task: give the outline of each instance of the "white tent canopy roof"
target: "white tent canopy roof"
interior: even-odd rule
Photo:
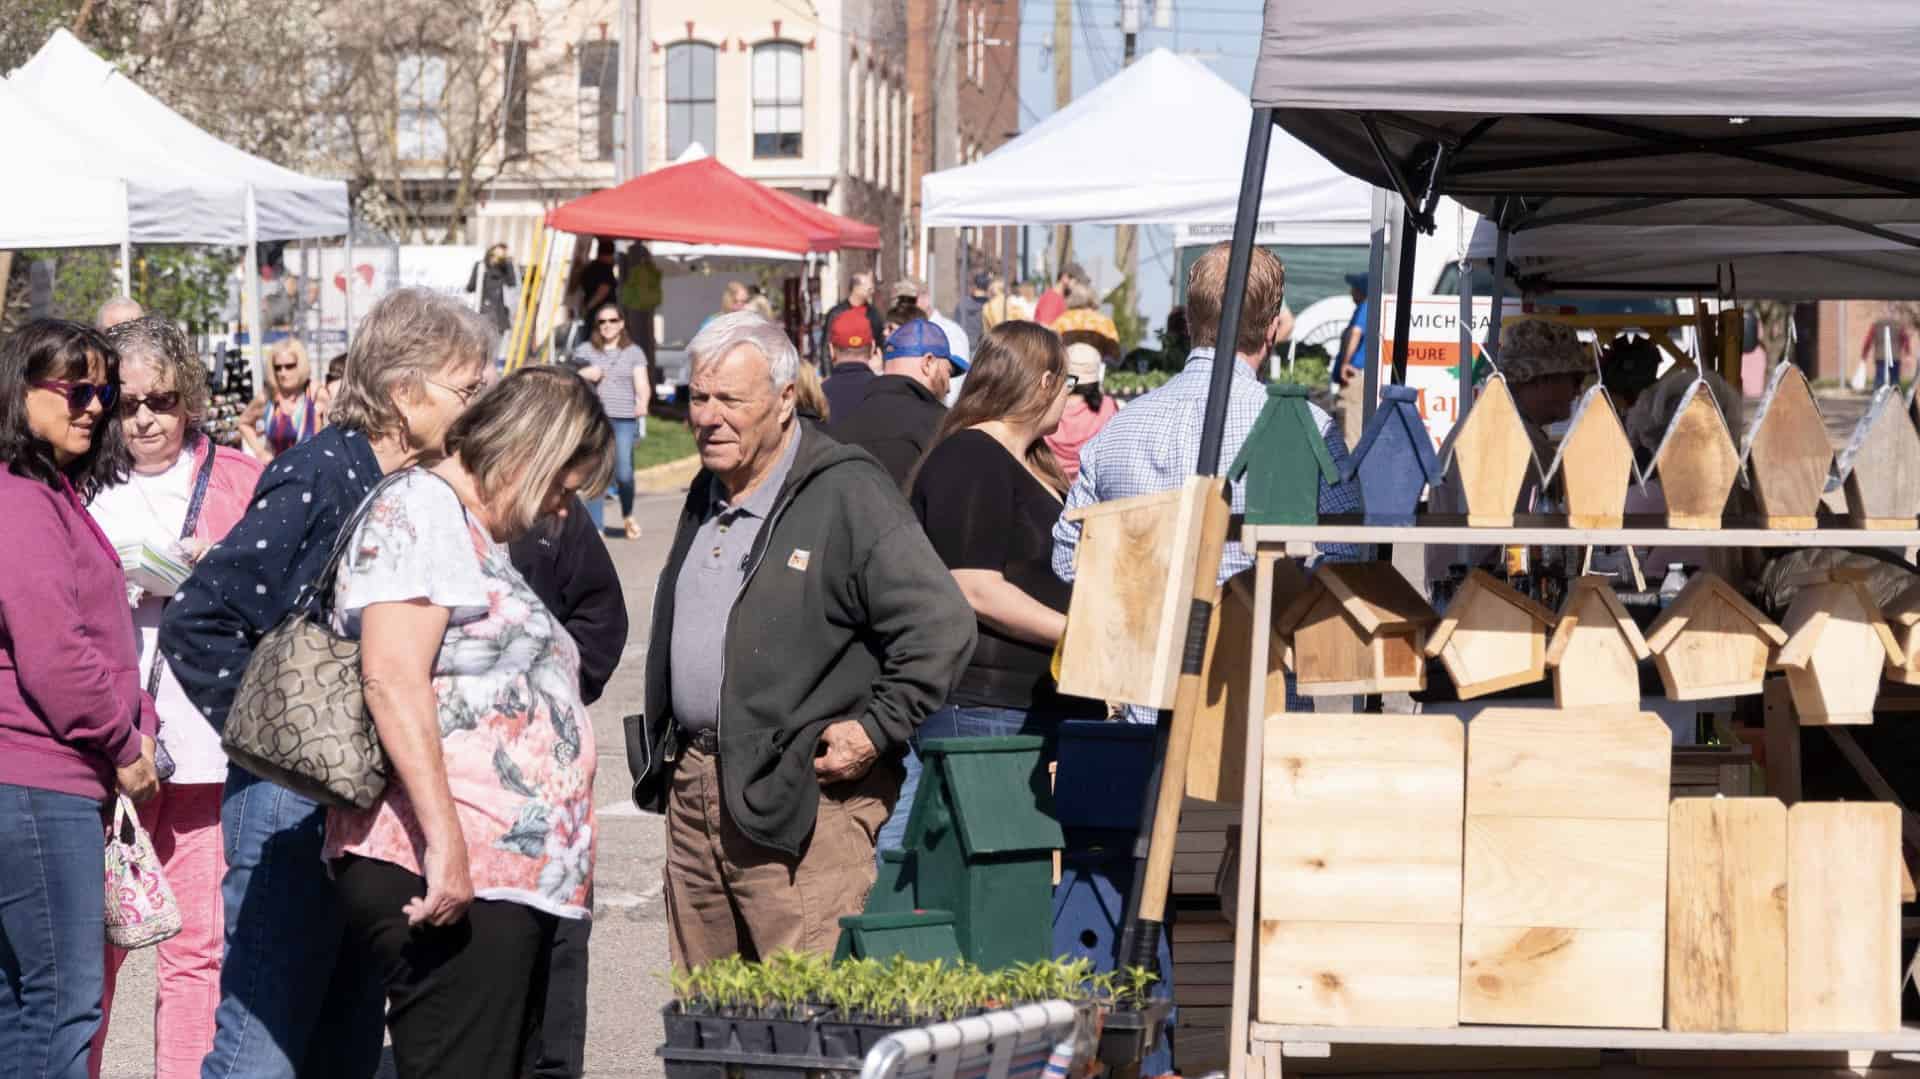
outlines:
[[[64,30],[58,30],[29,62],[12,74],[8,83],[93,163],[93,171],[126,179],[126,214],[133,242],[248,243],[246,198],[251,186],[257,217],[257,239],[273,240],[346,234],[349,214],[346,183],[304,176],[223,143],[158,101]]]
[[[0,138],[15,161],[32,162],[32,167],[0,170],[0,250],[39,247],[100,246],[117,244],[127,233],[127,189],[123,181],[99,174],[53,126],[4,82],[0,80]]]
[[[932,227],[1022,224],[1232,224],[1252,111],[1246,96],[1197,61],[1157,48],[978,162],[924,176],[922,224]],[[1372,197],[1367,184],[1346,174],[1284,131],[1273,131],[1261,208],[1262,242],[1305,244],[1365,244]]]

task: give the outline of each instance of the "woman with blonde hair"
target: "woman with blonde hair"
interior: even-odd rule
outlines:
[[[263,462],[270,462],[278,455],[313,436],[323,425],[323,408],[313,384],[311,362],[305,348],[298,339],[288,337],[272,344],[268,352],[267,392],[256,397],[242,413],[239,431],[247,451]]]
[[[1053,575],[1051,528],[1059,516],[1068,484],[1044,438],[1056,429],[1075,384],[1060,337],[1034,322],[1013,321],[994,326],[976,347],[965,383],[908,483],[910,505],[977,617],[978,644],[946,703],[920,725],[915,740],[1034,733],[1051,738],[1062,719],[1102,717],[1103,704],[1060,695],[1050,673],[1050,657],[1064,630],[1071,587]],[[879,849],[899,848],[921,768],[916,753],[908,754],[906,779],[894,813],[880,833]]]
[[[579,654],[569,634],[512,564],[507,545],[543,518],[565,514],[577,495],[594,496],[614,471],[615,430],[590,387],[567,370],[538,366],[514,372],[487,391],[447,432],[445,460],[392,475],[366,500],[347,543],[333,597],[336,630],[358,639],[367,710],[392,768],[389,786],[371,809],[330,811],[324,851],[352,938],[362,945],[385,984],[395,1062],[401,1079],[430,1075],[515,1077],[523,1056],[536,972],[546,971],[558,919],[589,918],[594,864],[593,793],[596,747],[578,676]]]

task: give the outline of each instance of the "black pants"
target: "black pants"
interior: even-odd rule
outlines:
[[[556,919],[557,927],[546,973],[543,1016],[529,1046],[530,1064],[525,1073],[535,1079],[582,1079],[588,1005],[588,944],[593,922],[586,919]]]
[[[390,863],[349,856],[334,862],[335,883],[347,911],[349,932],[362,943],[384,986],[388,1005],[387,1020],[399,1079],[515,1079],[531,1028],[537,1025],[542,1000],[534,989],[547,964],[557,919],[519,903],[476,900],[461,923],[445,927],[409,927],[403,906],[426,892],[425,879]]]

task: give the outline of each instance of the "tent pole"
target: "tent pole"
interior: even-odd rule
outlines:
[[[1510,233],[1497,215],[1496,222],[1498,226],[1491,297],[1490,318],[1485,347],[1491,359],[1497,366],[1499,359],[1499,343],[1501,336],[1504,303],[1507,284]],[[1462,408],[1467,403],[1463,395]]]
[[[1375,187],[1373,191],[1370,215],[1370,233],[1368,263],[1368,323],[1363,327],[1364,343],[1372,355],[1361,371],[1363,391],[1361,413],[1357,416],[1342,416],[1343,431],[1355,441],[1379,396],[1380,366],[1383,355],[1380,347],[1385,290],[1385,267],[1388,247],[1390,243],[1389,214],[1392,196],[1389,191]]]
[[[930,226],[923,223],[920,229],[920,238],[917,263],[917,267],[922,274],[930,277],[929,257],[929,240]]]
[[[1393,385],[1404,385],[1409,352],[1416,250],[1418,237],[1414,205],[1403,203],[1396,281],[1396,304],[1394,328]],[[1370,417],[1373,410],[1373,402],[1369,401],[1366,411]]]
[[[1010,298],[1014,290],[1014,264],[1015,232],[1013,226],[1006,226],[1001,229],[1002,260],[1004,268],[1003,275],[1005,286],[1003,297],[1002,320],[1006,318],[1010,311]]]
[[[247,315],[251,322],[249,335],[250,361],[256,393],[264,398],[268,391],[264,368],[264,326],[262,318],[262,301],[260,293],[260,268],[257,229],[257,209],[254,187],[250,184],[246,187],[244,208],[247,239],[246,252],[246,287],[243,294]]]
[[[119,269],[118,274],[121,294],[128,297],[132,296],[131,279],[131,268],[132,248],[130,232],[125,232],[120,243],[119,254]]]
[[[1458,319],[1459,354],[1457,364],[1458,385],[1453,422],[1458,423],[1471,386],[1471,374],[1474,364],[1474,336],[1472,324],[1474,300],[1472,265],[1462,254],[1459,266],[1459,310]]]
[[[344,311],[344,347],[350,351],[352,334],[355,326],[352,283],[355,278],[354,257],[354,249],[351,214],[349,215],[348,230],[345,239],[345,261],[343,281]]]

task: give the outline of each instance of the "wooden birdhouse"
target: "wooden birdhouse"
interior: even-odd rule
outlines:
[[[1589,388],[1576,403],[1566,432],[1543,479],[1550,484],[1558,475],[1568,514],[1569,528],[1620,528],[1628,486],[1636,474],[1632,445],[1604,386],[1597,384]]]
[[[1441,482],[1444,475],[1418,408],[1419,390],[1403,384],[1383,387],[1381,404],[1362,434],[1342,473],[1345,483],[1359,476],[1365,523],[1372,525],[1412,525],[1419,500],[1427,486]]]
[[[1920,513],[1920,437],[1896,387],[1886,386],[1877,391],[1841,454],[1838,463],[1850,519],[1855,527],[1865,529],[1911,529]]]
[[[1745,437],[1741,461],[1765,527],[1777,529],[1811,529],[1816,527],[1817,510],[1831,470],[1833,455],[1827,429],[1804,373],[1790,361],[1783,361],[1775,367]]]
[[[1426,642],[1425,655],[1441,659],[1454,683],[1458,698],[1464,700],[1543,680],[1546,674],[1547,633],[1558,621],[1558,615],[1482,570],[1474,569],[1464,580]]]
[[[1425,640],[1438,615],[1389,562],[1339,563],[1322,561],[1306,587],[1275,622],[1274,630],[1287,639],[1286,661],[1295,674],[1296,691],[1303,696],[1360,695],[1425,688]]]
[[[1786,634],[1722,578],[1709,571],[1696,572],[1672,603],[1649,628],[1646,638],[1669,700],[1696,700],[1761,693],[1767,666],[1775,650],[1786,643]]]
[[[1859,573],[1840,569],[1822,574],[1819,580],[1799,588],[1782,624],[1788,638],[1775,657],[1773,667],[1785,671],[1795,710],[1802,726],[1858,725],[1871,723],[1884,667],[1905,664],[1906,658]]]
[[[1672,529],[1719,529],[1727,501],[1739,471],[1739,458],[1727,424],[1706,381],[1697,379],[1685,392],[1655,454],[1651,467],[1658,473],[1667,508],[1667,524]]]
[[[1555,704],[1564,709],[1604,706],[1638,707],[1641,695],[1637,664],[1651,655],[1648,644],[1630,615],[1615,596],[1608,578],[1584,575],[1572,581],[1547,650],[1546,663],[1554,672]]]
[[[1532,440],[1503,376],[1496,371],[1483,385],[1464,419],[1451,435],[1443,461],[1450,460],[1458,470],[1468,510],[1467,523],[1475,527],[1510,527],[1528,470],[1535,465]]]
[[[1905,685],[1920,685],[1920,584],[1916,584],[1903,592],[1884,609],[1884,614],[1903,658],[1899,663],[1889,663],[1886,670],[1886,678]]]
[[[1244,523],[1255,525],[1311,525],[1318,522],[1319,482],[1338,483],[1341,478],[1309,407],[1307,388],[1299,384],[1271,384],[1267,389],[1268,400],[1228,472],[1230,483],[1246,478]]]

